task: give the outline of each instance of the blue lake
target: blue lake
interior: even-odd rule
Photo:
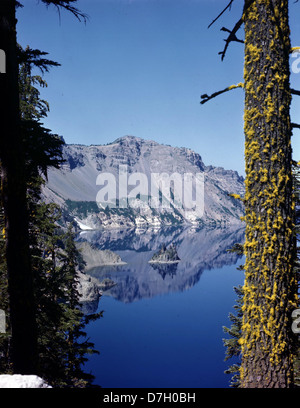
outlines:
[[[104,311],[103,318],[89,324],[86,330],[89,337],[101,355],[93,355],[86,364],[85,369],[96,375],[95,383],[106,388],[229,388],[230,375],[223,373],[235,360],[224,361],[225,349],[222,339],[228,337],[223,331],[223,326],[231,326],[228,316],[236,302],[237,296],[233,288],[244,283],[243,272],[236,269],[244,262],[243,258],[227,251],[235,243],[243,243],[244,229],[231,228],[221,229],[170,228],[162,231],[102,231],[88,232],[81,235],[80,239],[87,240],[100,249],[110,249],[119,254],[126,265],[118,267],[97,267],[86,272],[100,280],[109,277],[117,284],[109,290],[104,292],[98,304],[93,306],[93,311]],[[181,260],[178,265],[167,265],[153,266],[147,262],[163,243],[176,245]]]

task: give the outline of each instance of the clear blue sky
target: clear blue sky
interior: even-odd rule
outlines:
[[[25,7],[18,11],[18,42],[23,45],[49,52],[49,57],[62,65],[44,76],[49,85],[41,94],[50,104],[50,113],[44,121],[45,126],[64,137],[67,143],[96,144],[105,144],[125,135],[132,135],[175,146],[192,148],[202,156],[204,163],[236,170],[244,176],[243,91],[238,89],[222,95],[204,105],[200,105],[200,94],[213,92],[243,81],[243,44],[232,43],[223,63],[217,53],[223,49],[226,33],[219,30],[223,26],[232,28],[241,15],[243,1],[237,0],[215,25],[208,29],[208,25],[228,3],[228,0],[78,0],[77,7],[90,17],[86,24],[78,22],[74,16],[64,11],[59,15],[54,7],[47,8],[37,0],[20,0]],[[293,46],[300,46],[300,4],[290,1],[290,20]],[[293,102],[292,120],[300,123],[300,97]],[[300,131],[296,130],[294,138],[294,158],[300,160]],[[300,90],[300,73],[291,75],[292,86]],[[243,28],[238,35],[243,39]]]

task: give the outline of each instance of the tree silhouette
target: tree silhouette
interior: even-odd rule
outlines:
[[[6,264],[8,275],[8,282],[10,317],[12,335],[11,342],[11,361],[14,372],[24,374],[37,372],[37,336],[33,289],[33,278],[30,255],[29,244],[27,201],[26,196],[25,161],[26,152],[22,138],[18,80],[18,50],[16,40],[16,21],[15,8],[23,6],[19,1],[9,0],[0,0],[0,49],[4,51],[6,58],[6,73],[0,76],[0,87],[1,91],[0,102],[1,135],[0,142],[1,182],[1,190],[4,212],[6,248]],[[64,9],[71,12],[77,19],[86,21],[86,15],[73,6],[77,0],[41,0],[47,6],[55,6],[57,10]]]

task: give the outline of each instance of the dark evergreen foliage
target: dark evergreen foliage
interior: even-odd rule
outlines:
[[[226,351],[225,362],[233,357],[240,357],[241,351],[241,347],[239,343],[239,340],[241,336],[242,317],[242,313],[241,309],[243,301],[243,291],[241,286],[233,288],[238,296],[237,303],[234,307],[236,314],[230,313],[229,318],[232,323],[231,328],[223,327],[223,331],[231,337],[228,339],[223,339],[224,346],[226,347]],[[229,367],[225,372],[226,374],[230,374],[232,375],[230,383],[230,387],[239,387],[240,383],[240,377],[239,373],[240,367],[240,362],[237,362]]]
[[[19,47],[20,116],[21,120],[19,129],[23,147],[25,163],[24,174],[27,195],[26,204],[28,215],[28,229],[31,271],[33,278],[33,301],[31,306],[35,311],[38,360],[35,372],[56,387],[91,387],[94,378],[91,374],[83,372],[87,354],[97,353],[92,343],[86,338],[85,327],[91,320],[100,318],[101,313],[85,316],[81,310],[77,288],[78,280],[77,272],[84,267],[81,255],[76,248],[72,223],[67,232],[58,226],[62,211],[57,205],[44,203],[41,198],[41,190],[47,176],[47,171],[50,166],[58,168],[62,162],[62,153],[63,139],[42,126],[40,119],[46,116],[49,109],[48,103],[40,99],[40,94],[37,86],[48,86],[42,77],[32,75],[32,67],[36,66],[47,72],[49,67],[59,65],[51,60],[41,59],[46,53],[28,48],[24,51]],[[7,333],[0,335],[0,373],[14,373],[15,369],[11,357],[11,332],[9,303],[10,293],[8,285],[5,249],[7,243],[3,207],[3,198],[1,195],[0,213],[0,308],[6,311],[7,319]]]

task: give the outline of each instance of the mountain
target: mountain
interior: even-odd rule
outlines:
[[[56,202],[63,208],[66,219],[75,219],[80,229],[85,230],[102,228],[125,227],[140,227],[171,225],[175,223],[208,224],[241,224],[240,218],[243,214],[243,204],[228,194],[244,195],[244,180],[236,171],[205,165],[200,155],[192,150],[184,147],[178,148],[131,136],[124,136],[107,145],[65,145],[63,152],[65,162],[60,170],[50,169],[47,182],[43,191],[45,200]]]

